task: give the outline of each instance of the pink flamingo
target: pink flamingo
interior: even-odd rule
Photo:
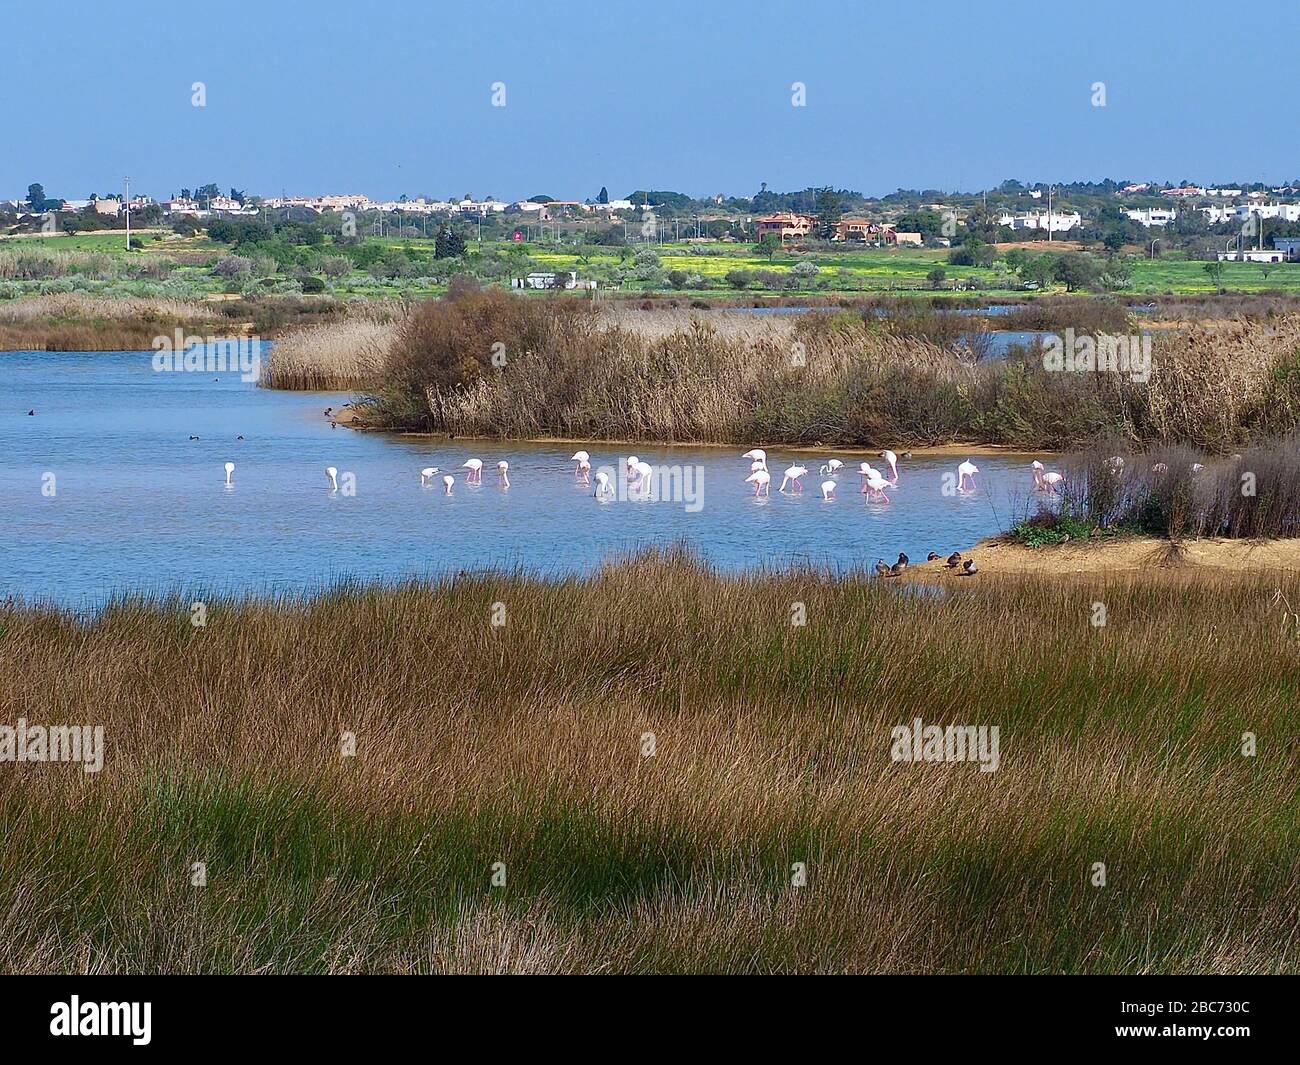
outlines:
[[[746,483],[755,483],[755,497],[762,495],[770,495],[770,482],[771,478],[769,473],[765,469],[753,471],[746,479]]]

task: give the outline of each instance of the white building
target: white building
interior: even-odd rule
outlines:
[[[1288,261],[1288,255],[1286,251],[1275,249],[1245,249],[1238,251],[1225,251],[1217,253],[1217,260],[1222,261],[1232,261],[1270,263],[1280,263]]]
[[[576,272],[570,271],[561,273],[549,272],[532,272],[522,278],[513,278],[511,284],[513,288],[525,288],[542,290],[562,287],[566,289],[573,289],[580,286]]]
[[[1237,207],[1234,212],[1237,219],[1244,222],[1251,214],[1260,219],[1280,219],[1287,222],[1294,222],[1300,220],[1300,204],[1250,204]]]
[[[1083,219],[1078,212],[1054,212],[1031,212],[1020,214],[1004,214],[998,218],[998,224],[1016,230],[1044,230],[1054,233],[1066,232],[1083,224]]]
[[[1172,209],[1152,208],[1150,209],[1142,209],[1126,210],[1126,215],[1135,222],[1146,227],[1164,227],[1173,222],[1177,217],[1177,211]]]

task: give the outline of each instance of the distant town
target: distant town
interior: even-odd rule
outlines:
[[[430,236],[438,225],[471,224],[477,237],[528,242],[556,240],[565,229],[619,233],[626,243],[776,240],[783,248],[815,240],[876,246],[952,247],[972,230],[987,242],[1066,238],[1101,242],[1111,249],[1147,242],[1152,254],[1178,246],[1194,257],[1267,262],[1294,261],[1300,251],[1300,184],[1202,186],[1189,183],[1115,182],[1026,185],[1008,180],[996,188],[972,193],[903,190],[878,198],[823,186],[782,194],[763,188],[751,197],[714,196],[699,198],[676,192],[639,191],[613,199],[603,187],[596,197],[580,200],[538,195],[525,199],[400,197],[383,201],[362,193],[262,196],[210,184],[155,199],[146,195],[105,194],[78,199],[47,195],[43,185],[32,183],[26,195],[0,199],[0,236],[82,231],[162,224],[184,229],[225,219],[313,222],[334,216],[364,236]]]

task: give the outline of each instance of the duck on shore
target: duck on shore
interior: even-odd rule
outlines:
[[[954,551],[946,561],[947,568],[956,568],[961,563],[962,559],[960,552]]]
[[[901,575],[906,569],[909,563],[909,557],[904,553],[900,552],[897,561],[890,569],[890,575],[895,576]]]
[[[962,565],[961,575],[967,576],[974,575],[978,572],[978,568],[973,558],[967,558]]]

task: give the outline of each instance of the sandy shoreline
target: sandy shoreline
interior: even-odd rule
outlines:
[[[608,448],[613,447],[713,449],[730,451],[738,448],[761,447],[768,451],[784,454],[878,456],[883,448],[774,444],[761,442],[744,444],[711,442],[573,438],[552,436],[540,437],[449,436],[443,433],[423,433],[394,431],[394,435],[418,439],[453,440],[457,442],[514,443]],[[908,447],[894,444],[893,448],[901,456],[909,452],[914,457],[994,456],[1024,456],[1053,455],[1057,452],[1030,450],[1006,446],[961,442],[937,445]],[[351,406],[346,406],[327,416],[340,425],[358,430],[384,432],[390,431],[365,424]]]
[[[1062,579],[1107,577],[1115,575],[1184,576],[1198,572],[1241,573],[1300,571],[1300,539],[1248,540],[1201,539],[1182,541],[1175,551],[1168,540],[1146,537],[1127,537],[1082,543],[1070,543],[1032,548],[998,538],[985,539],[972,547],[941,545],[933,548],[945,558],[931,562],[915,559],[901,578],[914,583],[958,583],[1003,575],[1033,575]],[[975,560],[979,573],[966,578],[957,571],[948,569],[944,560],[954,549]]]

